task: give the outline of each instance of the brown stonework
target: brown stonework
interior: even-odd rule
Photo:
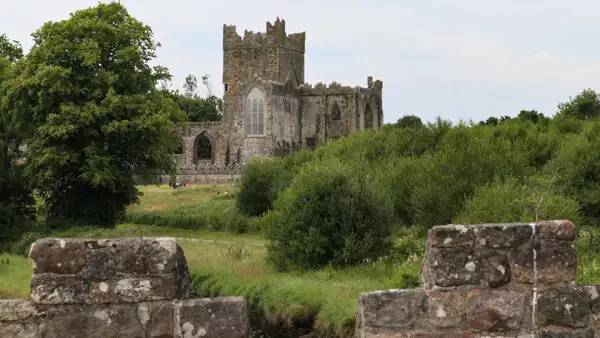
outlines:
[[[421,270],[421,287],[414,290],[379,291],[362,294],[359,303],[359,313],[357,333],[359,337],[423,337],[464,337],[559,338],[600,338],[600,285],[579,286],[575,284],[577,261],[573,243],[576,232],[572,222],[560,220],[534,223],[463,225],[448,225],[434,227],[429,231],[426,250]],[[416,295],[422,295],[425,303],[418,307],[412,306]]]
[[[94,240],[46,238],[34,243],[30,251],[30,260],[33,266],[31,300],[0,300],[0,337],[23,338],[119,338],[123,337],[142,338],[238,337],[250,337],[249,310],[245,298],[189,299],[190,277],[182,249],[173,238],[129,238]]]

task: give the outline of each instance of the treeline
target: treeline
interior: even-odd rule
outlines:
[[[130,15],[124,6],[114,2],[74,12],[67,20],[46,23],[32,34],[34,44],[26,54],[18,42],[10,40],[6,35],[0,35],[0,244],[8,242],[31,228],[38,230],[87,225],[112,227],[123,219],[127,207],[137,202],[140,194],[135,185],[134,176],[149,180],[163,174],[174,174],[174,166],[172,156],[180,144],[175,125],[184,121],[215,121],[221,118],[222,103],[210,90],[209,76],[201,78],[210,95],[203,98],[197,94],[197,79],[190,74],[182,92],[169,90],[171,75],[166,67],[150,65],[160,44],[154,39],[152,29]]]
[[[425,124],[416,116],[408,115],[380,130],[366,130],[322,146],[313,152],[302,152],[288,158],[255,161],[248,166],[243,175],[237,202],[240,211],[253,215],[265,215],[265,230],[271,242],[269,248],[270,258],[278,268],[287,269],[320,267],[328,264],[341,265],[357,264],[363,260],[379,257],[390,250],[389,236],[398,228],[414,226],[427,227],[448,223],[529,222],[545,219],[570,219],[577,224],[596,225],[600,217],[600,100],[594,90],[587,89],[565,103],[561,103],[556,116],[548,117],[535,111],[522,111],[517,117],[491,118],[480,123],[461,123],[454,125],[441,119]]]

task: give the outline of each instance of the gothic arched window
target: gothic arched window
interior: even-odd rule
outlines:
[[[264,101],[264,97],[262,93],[259,89],[255,87],[249,93],[247,97],[244,111],[245,115],[245,124],[244,129],[246,135],[264,135],[264,122],[265,116]]]
[[[337,120],[335,121],[341,120],[341,110],[338,102],[336,101],[335,100],[331,112],[332,120]]]

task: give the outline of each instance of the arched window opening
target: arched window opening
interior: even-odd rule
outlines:
[[[341,110],[338,102],[336,101],[334,101],[331,114],[332,118],[332,120],[337,121],[341,120]]]
[[[368,103],[365,109],[365,114],[364,127],[365,129],[372,128],[373,126],[373,117],[374,119],[373,113],[369,104],[368,106]]]
[[[257,88],[253,88],[249,93],[246,102],[245,111],[244,109],[245,117],[244,121],[245,125],[244,128],[246,135],[264,135],[265,104],[264,97],[261,91]]]
[[[196,139],[195,146],[196,144],[195,163],[200,165],[201,163],[208,164],[212,164],[212,146],[210,141],[206,134],[207,133],[201,133]]]

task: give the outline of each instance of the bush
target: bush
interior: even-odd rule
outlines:
[[[388,254],[393,246],[390,218],[394,209],[370,187],[368,183],[356,178],[352,171],[335,159],[328,159],[314,162],[304,167],[294,179],[290,187],[280,194],[274,204],[274,209],[265,216],[266,236],[269,241],[267,259],[277,270],[303,269],[316,269],[330,264],[335,267],[356,265],[367,259],[374,259]]]
[[[0,243],[5,243],[19,238],[22,234],[31,229],[35,220],[35,200],[19,165],[8,168],[3,168],[0,164]],[[0,248],[4,250],[7,248]]]
[[[239,191],[236,196],[237,208],[241,212],[251,216],[260,216],[271,209],[273,203],[278,193],[284,190],[289,184],[293,174],[284,166],[284,162],[279,159],[258,159],[249,163],[242,174]]]
[[[520,181],[510,176],[504,180],[498,179],[486,186],[479,187],[472,198],[468,201],[458,216],[454,219],[454,223],[462,223],[471,224],[493,222],[534,222],[538,220],[563,219],[568,219],[576,224],[580,223],[579,208],[577,201],[557,191],[552,178],[546,177],[535,177]]]

